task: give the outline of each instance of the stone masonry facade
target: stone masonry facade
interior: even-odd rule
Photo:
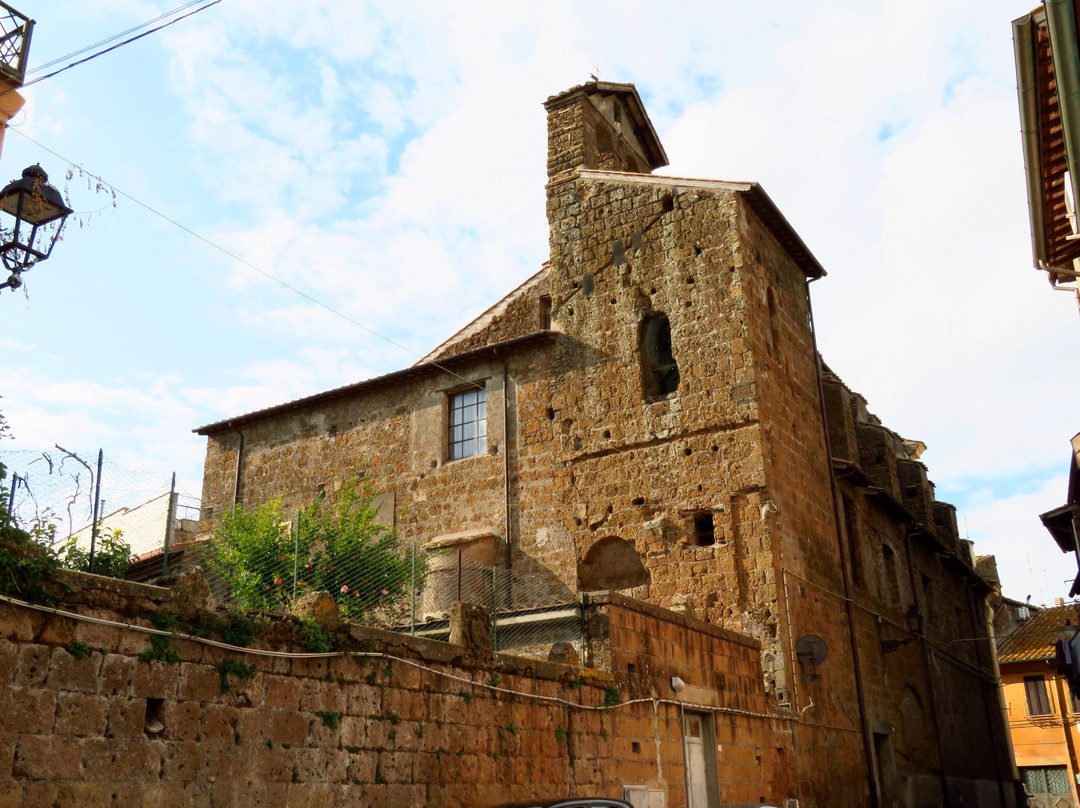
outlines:
[[[607,669],[589,669],[490,653],[489,616],[480,607],[460,606],[453,612],[454,642],[444,643],[358,627],[337,651],[319,655],[281,640],[281,618],[251,648],[229,647],[194,638],[170,637],[171,660],[142,660],[163,613],[213,620],[214,613],[190,611],[168,589],[71,574],[59,611],[6,601],[0,607],[0,806],[14,808],[109,806],[208,808],[215,806],[428,806],[464,808],[574,792],[619,797],[625,784],[661,796],[656,805],[685,804],[681,719],[686,708],[716,712],[711,730],[727,756],[725,783],[715,797],[727,803],[782,799],[793,787],[785,755],[790,745],[790,721],[767,713],[755,641],[615,594],[590,601],[590,654]],[[673,674],[703,684],[674,695],[665,685]]]
[[[484,557],[544,577],[555,595],[610,589],[754,639],[768,710],[798,716],[784,753],[792,798],[804,806],[1016,805],[1015,773],[1008,755],[986,624],[986,584],[973,569],[970,549],[958,540],[954,509],[936,500],[916,443],[886,428],[817,356],[809,287],[826,273],[758,184],[654,176],[667,158],[633,85],[592,82],[547,101],[549,259],[539,272],[416,365],[393,374],[203,427],[208,442],[203,496],[205,532],[236,502],[258,503],[279,495],[288,507],[304,505],[362,465],[381,479],[404,541],[447,548],[462,536],[485,536]],[[456,391],[482,386],[487,403],[485,452],[453,461],[448,456],[448,403]],[[722,786],[728,771],[721,751],[714,770]]]

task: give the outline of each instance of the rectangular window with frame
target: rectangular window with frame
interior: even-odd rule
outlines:
[[[1045,682],[1045,677],[1041,675],[1035,676],[1025,676],[1024,680],[1028,716],[1040,716],[1052,714]]]
[[[1048,767],[1020,767],[1020,773],[1028,792],[1031,796],[1070,794],[1069,775],[1066,766],[1050,766]]]
[[[486,388],[478,386],[450,394],[448,398],[448,460],[455,460],[486,453],[487,449],[486,432]]]

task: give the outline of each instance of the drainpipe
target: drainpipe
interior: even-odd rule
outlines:
[[[233,492],[232,505],[235,508],[239,501],[241,473],[244,445],[244,436],[242,432],[235,427],[234,422],[230,421],[228,425],[230,429],[238,435],[239,440],[237,449],[237,453]]]
[[[507,581],[506,594],[508,607],[513,606],[513,589],[511,577],[512,561],[511,534],[512,527],[511,520],[509,482],[510,443],[509,436],[509,399],[508,366],[504,356],[502,360],[503,404],[502,422],[503,432],[503,477],[504,511],[505,555],[505,564],[507,572]]]
[[[1077,761],[1075,745],[1069,729],[1068,715],[1067,686],[1064,679],[1055,675],[1052,679],[1056,685],[1055,689],[1059,705],[1064,741],[1069,758],[1068,770],[1072,775],[1077,769]],[[1070,785],[1074,801],[1080,806],[1080,796],[1078,792],[1076,779],[1075,775],[1070,777]]]
[[[976,582],[967,587],[967,594],[969,605],[969,620],[972,636],[978,636],[978,626],[974,617],[977,611],[985,616],[986,608],[976,610],[977,603],[971,590],[980,583]],[[1003,717],[1004,713],[1001,702],[1001,691],[997,685],[1000,680],[1000,675],[997,666],[994,646],[990,645],[991,663],[989,667],[995,678],[995,692],[997,696],[999,710],[998,714]],[[987,718],[988,730],[992,730],[995,711],[989,699],[985,681],[980,681],[985,713]],[[1007,804],[1000,756],[995,745],[994,760],[1002,806]],[[1006,738],[1006,747],[1011,746],[1010,731],[1007,723],[1003,720],[1001,725],[1004,738]],[[977,666],[982,668],[982,654],[980,650],[982,643],[976,642],[975,651]],[[1012,765],[1009,764],[1009,775],[1011,780],[1013,774]],[[1075,792],[1075,777],[1071,777],[1073,787]],[[1070,748],[1070,759],[1073,752]],[[1063,712],[1066,707],[1062,704]]]
[[[837,483],[832,464],[832,449],[829,434],[820,355],[818,351],[810,291],[810,284],[815,278],[806,283],[805,290],[815,367],[823,432],[827,455],[826,459],[830,485],[832,504],[842,577],[853,671],[855,680],[858,709],[864,744],[864,754],[867,773],[869,780],[870,808],[880,808],[881,802],[878,779],[875,775],[876,770],[863,688],[863,680],[858,650],[853,602],[851,598],[850,579],[841,527],[842,522],[839,509]]]

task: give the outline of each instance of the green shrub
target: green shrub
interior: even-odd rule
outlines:
[[[130,545],[122,540],[122,531],[105,528],[97,538],[92,560],[89,550],[79,547],[75,537],[70,538],[61,551],[61,564],[68,569],[119,579],[123,579],[128,569],[135,560]]]
[[[279,498],[248,508],[239,505],[224,514],[220,527],[214,532],[209,566],[228,584],[233,601],[245,607],[281,611],[296,598],[312,591],[328,591],[346,617],[358,623],[379,609],[398,603],[411,594],[410,582],[415,576],[417,589],[422,587],[427,568],[426,558],[405,551],[393,530],[377,522],[376,489],[357,472],[343,483],[332,501],[323,495],[300,513],[296,531],[292,533]]]

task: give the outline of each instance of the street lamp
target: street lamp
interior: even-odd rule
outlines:
[[[58,190],[49,184],[46,172],[37,164],[23,170],[21,178],[10,183],[0,192],[0,210],[14,217],[15,221],[10,236],[0,244],[0,260],[11,273],[6,282],[0,284],[0,289],[7,288],[14,290],[22,285],[21,274],[37,262],[48,258],[62,230],[64,219],[73,212],[65,204]],[[49,232],[43,232],[39,240],[39,229],[53,222],[59,222],[50,239]]]

